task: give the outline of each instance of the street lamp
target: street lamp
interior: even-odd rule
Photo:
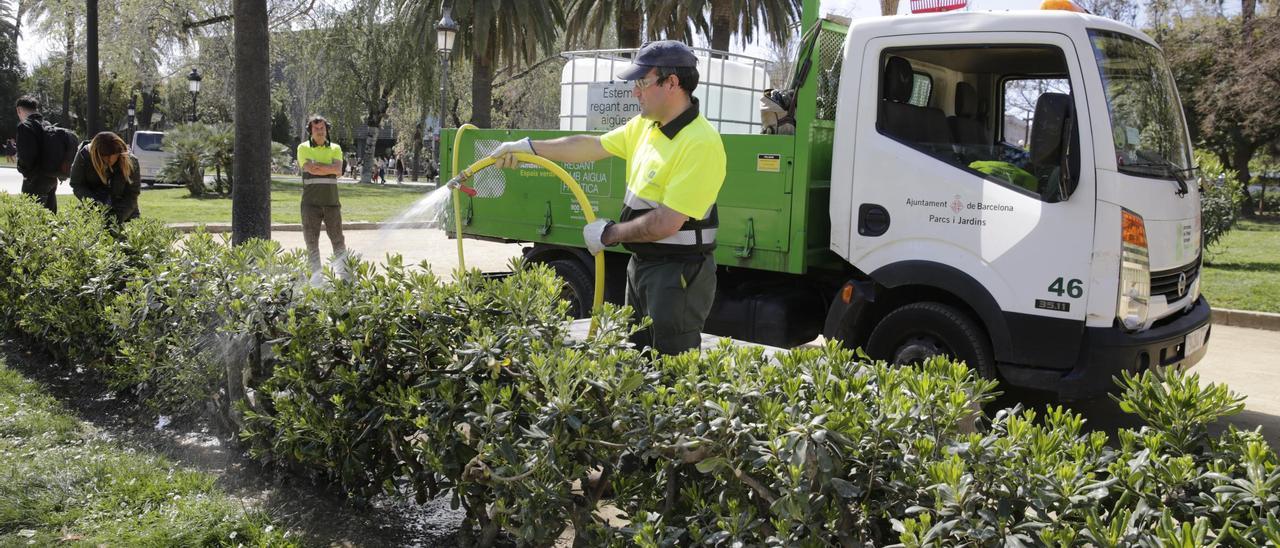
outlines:
[[[192,97],[192,110],[190,119],[193,123],[198,121],[197,106],[197,98],[200,90],[202,77],[197,69],[193,68],[187,77],[189,84],[189,91]]]
[[[133,134],[135,133],[136,99],[136,95],[131,97],[127,107],[127,115],[129,138],[130,142],[132,142]]]
[[[439,127],[443,129],[446,110],[448,86],[448,73],[449,57],[453,48],[458,28],[458,24],[451,18],[451,7],[444,6],[442,1],[443,16],[437,25],[437,49],[441,56],[441,68],[440,115]],[[438,173],[440,171],[441,161],[441,147],[439,133],[437,136],[434,153]]]

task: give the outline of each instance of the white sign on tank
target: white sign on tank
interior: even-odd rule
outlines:
[[[633,86],[629,83],[588,83],[587,89],[586,131],[608,131],[623,125],[640,112],[640,105],[633,95]]]

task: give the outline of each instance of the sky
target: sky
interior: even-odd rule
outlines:
[[[46,36],[22,36],[19,41],[19,57],[28,70],[45,58],[52,52],[59,51],[61,47],[57,40],[51,40]],[[821,0],[821,10],[823,14],[834,12],[855,17],[873,17],[879,15],[879,0]],[[969,11],[1031,10],[1038,9],[1042,0],[969,0]],[[745,54],[768,58],[767,49],[763,44],[753,44],[744,46],[735,43],[731,49]],[[900,14],[907,14],[910,10],[910,0],[900,0],[899,10]]]

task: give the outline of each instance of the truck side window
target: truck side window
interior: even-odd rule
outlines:
[[[882,57],[877,128],[882,134],[956,167],[1039,198],[1055,186],[1062,166],[1056,151],[1034,150],[1038,143],[1057,142],[1037,135],[1034,120],[1037,107],[1070,104],[1072,96],[1065,57],[1057,47],[1026,45],[993,46],[989,45],[961,45],[932,48],[907,48],[885,51]],[[1064,131],[1044,123],[1039,131]]]

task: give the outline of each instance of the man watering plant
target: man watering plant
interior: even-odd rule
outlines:
[[[699,347],[702,328],[712,305],[716,286],[714,252],[718,222],[715,201],[726,174],[726,156],[719,133],[699,112],[698,101],[691,96],[699,80],[696,57],[688,46],[672,40],[645,44],[619,78],[633,82],[633,92],[641,108],[641,114],[604,135],[574,135],[551,140],[505,142],[491,154],[504,169],[517,167],[516,153],[530,153],[561,162],[585,162],[603,159],[612,155],[626,160],[627,191],[618,223],[602,218],[584,227],[586,246],[595,255],[606,247],[620,243],[633,254],[627,269],[626,302],[640,315],[652,318],[652,327],[638,336],[637,344],[647,344],[664,354],[674,354]]]

